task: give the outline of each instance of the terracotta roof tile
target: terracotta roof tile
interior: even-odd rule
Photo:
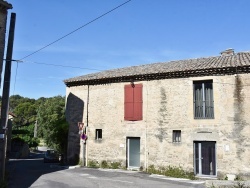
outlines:
[[[159,75],[175,73],[179,73],[194,72],[191,76],[195,76],[196,73],[200,75],[203,72],[207,70],[212,70],[216,71],[216,70],[237,68],[245,66],[245,67],[250,67],[250,52],[240,52],[235,54],[226,56],[221,56],[202,58],[182,60],[159,63],[148,64],[144,65],[121,68],[94,73],[76,77],[64,80],[64,81],[67,86],[76,85],[89,84],[93,83],[98,84],[99,80],[102,83],[109,83],[115,81],[115,79],[121,78],[120,81],[124,81],[125,77],[128,78],[132,77],[136,79],[140,76],[139,80],[150,79],[146,75],[152,75],[151,79],[154,79],[153,75]],[[248,69],[244,71],[249,71],[249,68]],[[106,81],[110,79],[110,82]]]

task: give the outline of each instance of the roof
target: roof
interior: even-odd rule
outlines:
[[[174,78],[193,77],[197,76],[220,75],[232,74],[249,73],[250,71],[250,52],[240,52],[238,53],[234,53],[230,55],[224,55],[212,57],[173,61],[161,63],[156,63],[137,66],[128,67],[110,70],[85,75],[64,80],[64,83],[69,87],[73,86],[86,85],[97,85],[102,84],[122,82],[135,81],[149,80],[166,79]]]
[[[15,114],[9,111],[8,114],[9,115],[13,117],[17,117]],[[1,107],[0,109],[0,117],[1,115]]]
[[[15,113],[9,112],[9,116],[10,115],[13,117],[18,117],[14,114]]]

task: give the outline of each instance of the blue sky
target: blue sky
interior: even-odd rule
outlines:
[[[66,88],[62,80],[103,70],[151,63],[211,56],[216,56],[225,49],[232,48],[237,52],[250,50],[250,26],[249,22],[250,14],[249,8],[250,0],[132,0],[125,5],[52,45],[35,54],[23,59],[24,63],[13,63],[10,95],[17,94],[28,98],[51,97],[58,95],[65,95]],[[7,0],[13,5],[13,9],[9,11],[9,20],[11,11],[16,13],[16,24],[13,59],[21,59],[26,56],[60,38],[126,1],[127,0],[41,0]],[[78,68],[61,67],[63,66],[82,67]],[[44,65],[51,64],[59,66]]]

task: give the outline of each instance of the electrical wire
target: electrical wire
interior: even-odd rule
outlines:
[[[50,46],[63,39],[74,33],[90,24],[96,21],[110,13],[121,7],[131,1],[133,0],[129,0],[117,6],[101,15],[90,21],[74,30],[63,36],[50,43],[39,49],[25,56],[19,60],[14,60],[17,62],[17,66],[16,69],[14,85],[13,94],[14,95],[15,88],[17,75],[18,65],[18,63],[22,62],[22,60],[35,54]],[[86,69],[88,68],[75,67],[71,66],[57,65],[53,64],[39,63],[36,62],[36,64],[41,64],[54,66],[58,66],[72,68]],[[96,69],[87,69],[90,70],[98,70]],[[33,63],[35,63],[34,61]]]
[[[103,71],[104,70],[90,68],[86,68],[74,66],[64,65],[57,64],[47,63],[38,62],[30,61],[17,61],[17,63],[31,63],[44,65],[51,66],[61,67],[68,68],[82,69],[89,70]]]
[[[125,2],[112,9],[101,15],[90,21],[74,30],[63,36],[50,43],[39,49],[28,55],[27,55],[20,59],[21,60],[22,60],[35,54],[48,47],[65,38],[79,30],[96,21],[110,13],[126,4],[131,1],[133,0],[129,0]]]
[[[15,92],[16,81],[17,75],[18,66],[18,62],[17,61],[17,65],[16,69],[14,82],[13,91],[13,96]]]

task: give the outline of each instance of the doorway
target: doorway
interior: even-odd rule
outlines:
[[[130,168],[139,168],[140,166],[140,138],[130,137],[128,137],[127,140],[127,167]]]
[[[198,141],[194,142],[194,164],[195,174],[198,175],[202,175],[215,176],[216,174],[216,142],[210,141]]]

